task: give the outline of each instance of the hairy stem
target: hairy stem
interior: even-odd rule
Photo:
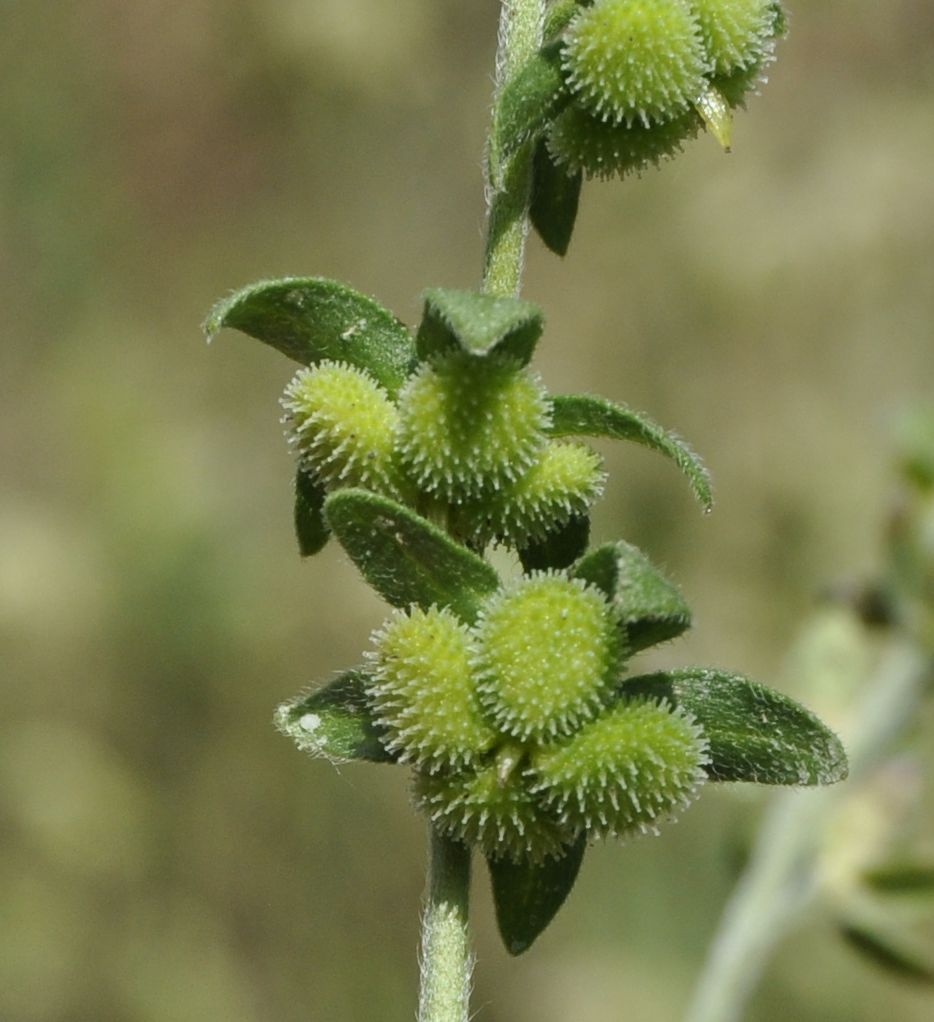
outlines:
[[[744,1007],[778,941],[817,892],[821,836],[837,804],[852,795],[852,786],[879,764],[916,713],[932,664],[912,643],[896,643],[867,687],[849,740],[850,782],[837,788],[812,792],[791,791],[778,797],[762,825],[749,864],[728,903],[685,1022],[736,1022],[744,1016]]]
[[[528,226],[528,210],[530,202],[533,143],[527,143],[506,159],[498,151],[496,136],[500,99],[505,87],[541,46],[545,0],[502,0],[496,70],[496,84],[493,116],[487,152],[488,176],[488,211],[486,247],[483,278],[484,293],[502,296],[515,296],[519,294]]]
[[[441,836],[432,827],[430,842],[430,855],[427,900],[423,921],[421,957],[421,981],[418,1022],[468,1022],[470,981],[472,962],[469,946],[468,911],[470,868],[470,850],[462,844]]]

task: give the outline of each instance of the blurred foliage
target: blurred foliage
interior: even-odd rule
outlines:
[[[479,277],[483,207],[481,172],[498,4],[364,0],[27,3],[0,5],[0,295],[8,327],[0,358],[0,649],[5,677],[0,705],[0,1016],[13,1022],[368,1019],[375,1001],[385,1022],[413,1016],[417,919],[425,849],[422,823],[405,805],[402,773],[364,767],[339,772],[305,760],[271,728],[271,708],[302,685],[350,666],[384,611],[333,546],[307,565],[292,547],[291,461],[281,437],[276,400],[289,370],[246,338],[226,335],[206,350],[198,327],[213,297],[257,277],[324,273],[373,295],[412,322],[426,285],[472,287]],[[595,542],[621,533],[662,561],[688,594],[698,622],[693,636],[662,652],[666,662],[718,662],[770,681],[813,595],[827,580],[860,576],[877,558],[871,537],[885,510],[890,420],[931,393],[934,254],[934,9],[923,0],[820,0],[792,6],[792,27],[767,91],[737,123],[730,158],[709,139],[657,174],[588,190],[567,260],[533,249],[525,293],[550,316],[539,368],[553,390],[599,390],[680,429],[714,469],[719,508],[702,518],[676,475],[647,453],[606,445],[612,483],[595,523]],[[477,1002],[484,1019],[597,1022],[624,1010],[632,1021],[678,1017],[761,803],[758,795],[713,792],[662,839],[591,852],[576,897],[527,960],[511,961],[498,946],[486,884],[476,884]],[[778,956],[749,1018],[929,1018],[930,996],[867,970],[817,923]]]

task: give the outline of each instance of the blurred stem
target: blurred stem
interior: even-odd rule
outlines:
[[[843,798],[851,797],[851,788],[877,766],[914,717],[931,673],[931,661],[914,643],[904,640],[895,642],[865,689],[849,739],[850,782],[833,789],[809,792],[792,791],[778,797],[765,818],[748,866],[728,902],[685,1022],[738,1022],[777,942],[810,901],[818,886],[820,845],[828,817]]]
[[[421,981],[418,1022],[468,1022],[470,981],[472,962],[469,946],[468,913],[470,871],[470,851],[466,846],[440,835],[432,827],[430,841],[430,855],[427,900],[423,921],[421,957]]]
[[[483,285],[484,293],[500,296],[517,296],[520,289],[526,239],[528,232],[528,213],[531,190],[533,143],[523,145],[506,159],[498,150],[496,135],[500,102],[504,89],[541,46],[545,6],[545,0],[502,0],[496,68],[494,108],[487,152],[488,176],[488,213]]]

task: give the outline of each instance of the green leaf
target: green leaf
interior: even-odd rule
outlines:
[[[582,558],[571,573],[601,589],[616,609],[627,635],[629,652],[633,653],[682,634],[691,625],[691,612],[679,590],[659,572],[638,548],[622,541],[599,547]]]
[[[880,894],[906,896],[929,896],[934,894],[934,863],[898,863],[867,871],[863,875],[863,880],[869,888]]]
[[[667,431],[647,417],[602,398],[585,395],[556,396],[553,400],[553,420],[550,432],[555,437],[580,435],[630,440],[656,450],[673,460],[687,478],[701,504],[709,511],[712,506],[712,494],[709,474],[698,456],[676,435]]]
[[[907,942],[903,936],[888,932],[880,927],[859,922],[845,922],[840,926],[841,935],[852,947],[877,965],[900,978],[928,984],[934,983],[934,961],[919,948]]]
[[[465,622],[475,621],[481,602],[499,587],[499,577],[489,563],[452,539],[442,530],[406,507],[390,499],[364,490],[344,489],[333,493],[325,502],[326,519],[344,548],[370,585],[392,605],[403,608],[415,604],[425,610],[432,606],[448,607]]]
[[[368,675],[364,669],[355,669],[346,672],[325,686],[283,704],[276,710],[275,723],[280,732],[295,741],[299,748],[313,756],[326,758],[332,761],[365,760],[375,762],[392,762],[396,759],[382,745],[380,732],[368,707],[364,688]]]
[[[552,42],[556,36],[563,32],[577,14],[581,7],[586,5],[590,0],[559,0],[550,5],[546,13],[543,36],[546,42]]]
[[[623,698],[646,696],[656,699],[664,699],[690,713],[702,727],[709,742],[710,761],[705,768],[709,776],[714,781],[745,781],[764,784],[804,786],[830,784],[845,779],[848,772],[846,754],[838,738],[812,713],[790,698],[744,677],[712,669],[690,668],[636,677],[623,682],[618,691]]]
[[[534,153],[530,213],[530,220],[545,245],[557,255],[564,256],[567,252],[576,221],[583,176],[581,171],[569,176],[564,169],[558,167],[553,163],[544,142],[539,142]]]
[[[494,354],[506,354],[524,366],[530,359],[543,328],[543,313],[537,305],[514,298],[498,297],[468,291],[434,288],[424,292],[424,313],[417,337],[418,354],[422,360],[455,348],[482,358]]]
[[[209,342],[225,327],[235,328],[266,343],[303,365],[310,366],[323,359],[338,360],[367,371],[392,395],[398,392],[416,362],[414,340],[405,326],[377,302],[340,283],[322,278],[285,278],[271,281],[261,281],[240,290],[215,305],[205,322],[204,330]]]
[[[508,952],[515,956],[525,952],[549,924],[566,899],[576,879],[587,845],[583,835],[568,850],[566,855],[559,859],[547,859],[542,864],[516,863],[506,859],[488,859],[488,864],[499,931]]]
[[[542,540],[533,542],[519,551],[520,562],[527,573],[537,570],[562,569],[569,567],[586,550],[589,539],[590,527],[590,520],[587,515],[573,516],[557,530],[546,535]]]
[[[323,506],[326,495],[325,489],[315,477],[301,468],[296,471],[295,488],[294,524],[301,556],[306,557],[316,554],[325,546],[330,534],[330,530],[323,516]]]
[[[570,91],[566,86],[561,67],[561,43],[555,42],[547,45],[530,58],[518,73],[512,77],[504,89],[498,103],[495,129],[495,144],[501,161],[506,159],[522,145],[544,130],[548,124],[570,101]]]

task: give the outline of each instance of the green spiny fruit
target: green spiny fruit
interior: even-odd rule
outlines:
[[[541,796],[567,826],[602,836],[619,836],[655,830],[654,826],[691,802],[705,777],[703,766],[707,759],[707,744],[702,732],[689,716],[666,705],[646,700],[619,704],[569,738],[538,750],[527,773],[533,790]]]
[[[549,408],[544,391],[536,376],[507,358],[481,358],[457,351],[447,354],[423,366],[408,382],[400,396],[399,452],[406,469],[422,488],[456,503],[514,479],[531,465],[545,442],[544,431],[549,421]]]
[[[481,701],[495,727],[521,741],[547,739],[566,734],[599,712],[616,679],[622,656],[615,616],[599,589],[557,573],[536,573],[495,595],[482,611],[477,627],[478,639],[477,671]]]
[[[563,64],[570,85],[581,105],[601,119],[629,125],[639,121],[646,127],[670,120],[687,111],[702,88],[710,66],[702,46],[696,18],[684,0],[598,0],[593,6],[583,9],[567,30]]]
[[[471,845],[477,845],[490,857],[539,862],[546,858],[563,856],[576,834],[558,822],[555,814],[543,808],[539,800],[531,794],[518,770],[506,777],[495,761],[477,772],[424,774],[416,774],[414,794],[416,806],[427,814],[440,832]]]
[[[398,411],[383,388],[365,371],[340,362],[325,360],[312,367],[300,370],[287,387],[282,399],[289,443],[296,448],[307,470],[318,478],[326,488],[358,485],[377,490],[394,492],[392,465],[393,440],[398,420]]]
[[[655,124],[648,128],[640,124],[627,125],[607,123],[572,105],[555,119],[547,139],[548,148],[553,161],[570,175],[582,171],[589,177],[608,178],[617,175],[621,177],[634,173],[639,174],[651,165],[658,166],[661,161],[672,158],[682,151],[684,142],[695,137],[702,123],[700,116],[693,108],[662,124]]]
[[[581,444],[550,440],[535,463],[515,481],[474,504],[463,506],[464,530],[480,545],[496,539],[515,547],[521,547],[534,540],[540,540],[549,532],[562,525],[573,516],[585,514],[602,492],[606,476],[602,468],[602,460],[593,450]]]
[[[497,737],[483,718],[472,675],[473,641],[469,631],[448,609],[413,610],[408,613],[398,612],[374,635],[376,650],[368,656],[374,667],[373,678],[367,690],[377,721],[386,731],[385,746],[404,762],[412,762],[429,771],[441,767],[458,769],[471,764],[491,747]]]
[[[728,75],[735,71],[759,65],[771,49],[776,27],[776,12],[773,0],[688,0],[697,21],[705,52],[715,75]]]

